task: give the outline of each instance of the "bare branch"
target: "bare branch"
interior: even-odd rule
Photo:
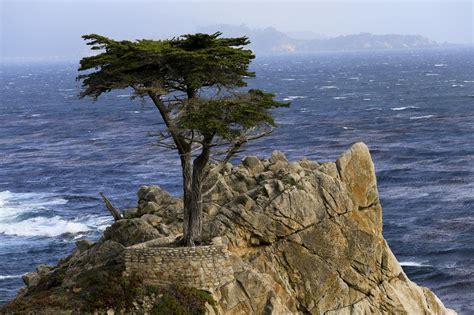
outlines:
[[[174,144],[164,143],[160,142],[156,142],[151,145],[161,147],[166,149],[175,150],[177,149],[177,146]]]
[[[122,216],[120,210],[114,207],[111,203],[101,191],[100,193],[99,193],[103,200],[107,208],[110,212],[114,218],[115,221],[121,220],[122,218]]]
[[[234,156],[238,153],[243,152],[240,149],[242,145],[250,141],[256,140],[265,136],[273,132],[273,129],[268,129],[258,134],[251,136],[248,135],[239,137],[225,153],[226,155],[216,167],[209,171],[207,177],[211,177],[216,174],[219,173],[232,158]],[[252,130],[249,130],[249,134]]]

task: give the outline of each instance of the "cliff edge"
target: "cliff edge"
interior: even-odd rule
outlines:
[[[290,163],[281,152],[275,151],[269,159],[248,156],[237,166],[228,165],[218,174],[207,179],[204,198],[203,238],[207,245],[188,249],[170,246],[181,234],[182,200],[173,197],[157,186],[142,186],[138,192],[138,206],[124,211],[125,219],[115,222],[95,244],[80,240],[75,251],[56,266],[44,266],[25,277],[26,288],[22,289],[16,299],[2,309],[0,313],[44,310],[90,312],[112,311],[130,313],[144,311],[151,314],[166,314],[166,307],[179,307],[180,302],[188,311],[193,307],[198,313],[219,314],[457,314],[448,308],[427,288],[421,287],[409,280],[382,236],[382,210],[378,194],[374,167],[367,145],[357,142],[334,162],[320,163],[307,160]]]

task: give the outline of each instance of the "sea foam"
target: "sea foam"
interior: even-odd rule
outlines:
[[[108,217],[93,215],[88,215],[77,218],[67,218],[57,215],[52,216],[50,211],[56,206],[66,204],[68,201],[52,194],[42,193],[15,193],[8,191],[2,191],[0,194],[0,234],[27,237],[37,236],[44,237],[52,237],[64,234],[73,234],[86,233],[93,230],[103,231],[110,223],[110,218]]]

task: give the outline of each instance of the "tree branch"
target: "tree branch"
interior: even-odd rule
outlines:
[[[226,155],[217,166],[208,172],[207,177],[211,177],[220,172],[225,166],[232,158],[235,154],[239,153],[241,151],[239,151],[242,145],[250,141],[256,140],[265,136],[273,132],[273,129],[270,129],[253,136],[243,136],[238,138],[232,145],[229,150],[226,151]]]
[[[176,127],[173,122],[170,116],[167,108],[157,95],[149,91],[148,94],[159,111],[167,128],[173,139],[180,154],[185,154],[187,151],[185,142],[179,134]]]

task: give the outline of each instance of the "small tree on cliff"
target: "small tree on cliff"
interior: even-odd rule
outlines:
[[[202,184],[210,159],[220,157],[220,165],[214,171],[218,170],[234,156],[244,143],[267,135],[275,125],[269,109],[289,105],[274,100],[274,95],[253,89],[244,92],[236,90],[246,86],[245,78],[256,76],[247,69],[254,56],[252,51],[242,48],[249,43],[247,37],[227,38],[220,37],[221,33],[185,35],[167,40],[118,41],[94,34],[82,36],[94,50],[100,51],[98,55],[82,58],[79,71],[88,71],[76,78],[84,83],[81,97],[89,96],[96,100],[101,94],[117,89],[132,88],[136,96],[149,98],[157,108],[166,127],[160,134],[158,144],[163,147],[176,150],[181,161],[183,184],[184,220],[183,224],[184,244],[189,247],[200,240],[202,204]]]

